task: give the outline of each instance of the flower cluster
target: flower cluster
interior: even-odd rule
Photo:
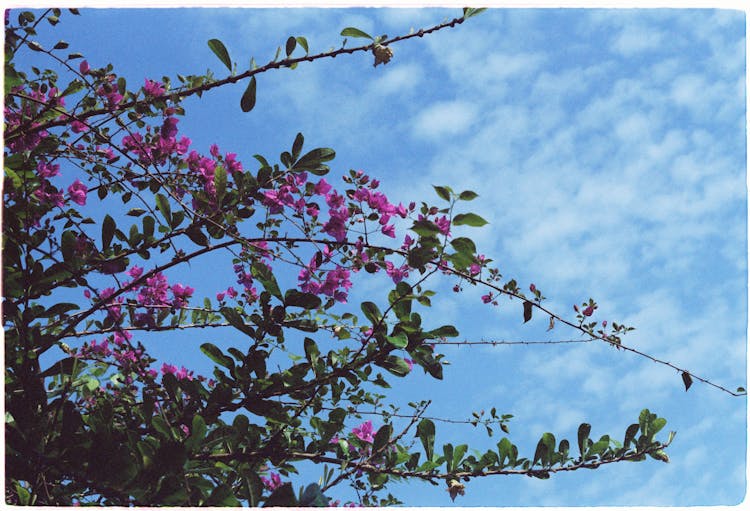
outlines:
[[[316,253],[311,259],[307,266],[301,270],[298,276],[298,280],[300,284],[300,289],[304,292],[315,294],[322,294],[340,302],[345,303],[348,295],[348,290],[352,287],[352,283],[350,279],[351,272],[338,264],[332,270],[323,270],[319,271],[320,266],[332,259],[332,251],[327,245],[323,250]]]

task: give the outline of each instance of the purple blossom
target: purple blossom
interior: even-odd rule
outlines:
[[[149,79],[145,79],[144,90],[145,94],[152,97],[160,97],[164,94],[165,90],[163,84],[159,82],[153,81]]]
[[[80,133],[88,131],[88,126],[84,123],[78,120],[75,120],[71,122],[71,128],[74,133]]]
[[[374,439],[373,433],[373,429],[371,421],[367,421],[357,427],[353,428],[352,433],[363,442],[372,443]]]
[[[53,177],[59,175],[60,164],[49,164],[44,160],[40,160],[37,166],[37,175],[41,178],[48,178]]]
[[[76,179],[68,188],[68,190],[71,200],[77,204],[82,205],[86,205],[86,196],[88,189],[80,180]]]
[[[271,491],[272,491],[281,486],[282,484],[280,476],[278,473],[272,473],[270,479],[265,477],[261,477],[261,480],[266,488]]]

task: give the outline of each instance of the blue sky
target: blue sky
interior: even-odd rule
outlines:
[[[746,385],[747,247],[745,12],[726,10],[490,10],[456,28],[396,45],[393,62],[373,69],[371,55],[344,56],[258,76],[258,106],[248,115],[239,110],[244,83],[186,101],[187,114],[178,127],[204,153],[214,141],[251,167],[255,152],[272,158],[289,148],[298,130],[304,133],[308,147],[334,147],[331,182],[353,167],[381,179],[381,188],[396,202],[423,198],[436,203],[433,184],[476,190],[482,196],[468,205],[491,224],[467,232],[507,277],[515,277],[523,289],[533,282],[549,297],[548,308],[573,317],[572,305],[593,296],[600,303],[596,317],[637,327],[623,342],[732,389]],[[668,419],[667,429],[678,431],[666,464],[653,461],[557,476],[548,481],[504,477],[472,481],[456,506],[733,505],[744,499],[746,488],[746,399],[733,397],[696,382],[687,394],[676,371],[607,346],[589,343],[552,346],[445,347],[450,363],[440,383],[414,372],[396,386],[398,402],[432,398],[428,415],[462,419],[483,408],[514,414],[511,439],[529,454],[544,431],[574,440],[578,423],[591,422],[594,437],[607,433],[619,438],[644,407]],[[48,40],[65,39],[96,68],[110,62],[132,84],[151,78],[225,69],[206,46],[207,39],[221,38],[240,67],[268,61],[290,35],[307,37],[312,54],[340,45],[342,28],[353,25],[372,34],[398,35],[460,15],[457,9],[269,9],[83,10],[80,17],[66,16]],[[548,335],[543,317],[523,326],[520,303],[483,306],[478,288],[454,295],[447,281],[433,287],[444,292],[423,315],[437,324],[454,323],[465,340],[576,338],[560,326]],[[197,347],[204,341],[241,342],[232,332],[193,332],[150,341],[154,355],[173,363],[206,367]],[[182,278],[210,297],[232,282],[231,265],[213,259],[179,271]],[[451,506],[445,489],[416,484],[392,488],[409,506]],[[482,450],[498,441],[466,425],[439,432],[438,441],[465,442]],[[383,295],[387,280],[358,281],[360,297]],[[314,467],[303,472],[313,481],[321,474]]]

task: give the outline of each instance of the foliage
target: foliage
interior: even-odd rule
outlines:
[[[478,194],[435,185],[438,203],[393,204],[379,189],[379,181],[361,171],[348,171],[339,187],[325,180],[336,152],[329,148],[307,148],[300,133],[275,162],[257,154],[252,165],[214,145],[207,155],[190,149],[191,141],[177,129],[184,99],[230,83],[248,81],[239,106],[249,112],[256,104],[257,74],[345,53],[372,52],[378,65],[394,57],[390,45],[462,23],[482,9],[465,9],[463,17],[406,36],[374,38],[352,26],[341,31],[344,37],[368,39],[368,44],[311,55],[305,37],[290,37],[272,62],[240,72],[221,40],[211,39],[207,45],[231,74],[219,80],[211,73],[127,84],[110,63],[96,68],[62,41],[47,49],[33,39],[45,24],[57,25],[63,13],[51,8],[40,14],[23,11],[6,20],[3,270],[6,383],[6,502],[16,504],[59,505],[98,503],[106,505],[327,506],[336,485],[348,482],[358,492],[360,505],[386,505],[400,502],[389,491],[390,482],[415,479],[446,484],[451,499],[466,492],[464,483],[475,477],[520,474],[545,479],[557,472],[651,458],[668,462],[664,442],[655,438],[667,421],[645,410],[619,441],[607,434],[593,441],[589,424],[580,425],[576,447],[545,432],[532,455],[522,456],[507,436],[484,452],[453,444],[436,445],[436,421],[424,416],[428,402],[413,403],[411,414],[388,413],[384,392],[417,367],[440,380],[446,361],[439,344],[459,331],[424,314],[436,293],[427,286],[436,279],[454,279],[457,292],[465,285],[486,287],[483,301],[490,306],[503,294],[521,305],[524,322],[536,313],[615,347],[630,327],[593,322],[594,300],[583,303],[575,320],[567,320],[545,309],[541,292],[532,284],[527,297],[513,279],[506,280],[468,237],[451,237],[454,226],[482,227],[487,221],[464,207]],[[199,347],[216,366],[210,378],[164,363],[159,367],[138,333],[209,327],[233,328],[245,336],[243,346],[225,349],[206,341]],[[215,296],[197,302],[189,283],[174,282],[171,271],[219,254],[230,254],[237,281]],[[347,301],[354,283],[375,274],[387,274],[388,293],[352,307]],[[302,462],[322,466],[320,483],[293,488],[288,479]],[[508,434],[508,416],[492,410],[488,420],[477,414],[471,423]],[[66,75],[18,63],[31,54],[62,64]],[[358,419],[356,406],[365,404],[382,411],[378,424]],[[80,180],[60,176],[61,165],[79,170]],[[397,428],[396,417],[410,418]]]

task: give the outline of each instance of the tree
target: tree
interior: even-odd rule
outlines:
[[[110,505],[328,505],[339,484],[350,482],[364,506],[399,502],[388,490],[390,481],[421,480],[446,486],[451,499],[461,494],[472,477],[518,474],[537,477],[628,460],[668,460],[664,450],[673,438],[656,439],[667,421],[645,409],[619,441],[608,435],[590,439],[591,425],[582,423],[573,444],[545,432],[534,451],[523,457],[507,436],[493,449],[470,454],[469,444],[435,446],[437,418],[426,418],[427,402],[415,403],[409,415],[390,409],[382,394],[417,367],[441,379],[446,359],[440,348],[459,331],[428,315],[435,280],[448,279],[457,286],[483,286],[488,305],[503,296],[512,299],[525,322],[535,314],[549,318],[550,328],[563,325],[614,348],[635,351],[621,343],[630,326],[593,321],[597,303],[588,299],[570,320],[545,308],[543,294],[532,284],[526,294],[514,279],[504,279],[469,237],[451,235],[455,227],[481,227],[486,220],[465,208],[477,193],[435,185],[438,203],[393,204],[378,188],[378,180],[362,171],[349,171],[339,189],[328,175],[335,152],[328,148],[307,148],[300,133],[275,162],[257,154],[253,165],[215,147],[201,155],[178,128],[184,100],[233,83],[246,83],[239,107],[248,113],[256,106],[256,75],[340,55],[371,52],[376,66],[388,63],[398,42],[460,25],[480,10],[465,9],[461,17],[405,36],[375,38],[351,26],[340,33],[348,39],[366,38],[366,44],[311,55],[304,37],[289,37],[274,61],[239,72],[223,42],[212,38],[207,45],[230,73],[223,79],[210,73],[144,82],[131,89],[111,64],[96,68],[62,41],[47,49],[35,41],[37,28],[59,23],[62,12],[54,8],[37,15],[25,11],[6,23],[5,155],[3,272],[6,380],[6,500],[11,503],[57,505],[94,502]],[[243,345],[224,349],[205,341],[199,348],[217,366],[211,376],[196,375],[188,368],[157,363],[141,335],[147,332],[187,331],[194,341],[200,328],[234,329],[245,336]],[[199,301],[187,277],[175,279],[174,269],[190,269],[221,254],[229,256],[236,278],[223,292]],[[389,278],[389,292],[356,305],[347,302],[353,285],[376,274]],[[322,481],[295,488],[285,480],[304,462],[321,466]],[[508,433],[509,416],[492,409],[487,417],[477,413],[473,424],[486,426],[487,434]],[[67,76],[20,64],[29,51],[62,64]],[[380,412],[376,420],[361,419],[357,406],[370,405]],[[59,178],[61,166],[79,169],[80,179]],[[679,367],[686,389],[698,377]],[[88,213],[96,200],[98,214]],[[397,428],[395,418],[408,419]]]

